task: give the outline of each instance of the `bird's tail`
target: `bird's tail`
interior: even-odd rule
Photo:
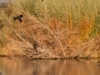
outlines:
[[[18,18],[14,17],[12,18],[15,20]]]

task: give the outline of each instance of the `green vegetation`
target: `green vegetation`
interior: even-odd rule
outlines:
[[[100,50],[99,46],[100,38],[100,21],[99,23],[100,17],[100,1],[98,0],[93,0],[95,1],[89,0],[76,0],[78,1],[70,0],[44,0],[43,2],[40,0],[15,0],[15,2],[8,4],[7,9],[1,11],[0,14],[0,39],[2,39],[2,41],[0,41],[0,46],[5,45],[1,50],[1,52],[2,54],[6,52],[6,55],[9,56],[25,56],[29,58],[67,58],[80,57],[91,57],[96,58],[100,56]],[[24,20],[22,24],[21,25],[18,21],[14,21],[13,18],[15,16],[20,14],[24,14]],[[38,45],[37,50],[34,49],[34,45],[36,44]],[[7,51],[4,49],[8,49]]]

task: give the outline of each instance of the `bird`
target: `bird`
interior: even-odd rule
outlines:
[[[36,43],[35,44],[34,42],[33,46],[36,51],[38,46]]]
[[[15,17],[12,18],[15,20],[19,20],[20,23],[22,23],[23,19],[23,15],[19,15]]]

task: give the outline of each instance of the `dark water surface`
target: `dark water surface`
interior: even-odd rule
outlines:
[[[97,62],[100,61],[95,59],[89,60],[67,60],[69,59],[65,60],[36,60],[28,61],[24,61],[20,59],[14,59],[0,58],[0,72],[3,74],[0,74],[1,75],[100,75],[100,65],[97,64]]]

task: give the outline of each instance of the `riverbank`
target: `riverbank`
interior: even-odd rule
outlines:
[[[19,58],[26,58],[31,60],[32,59],[68,59],[72,58],[73,60],[73,58],[78,59],[96,59],[100,58],[100,54],[99,47],[100,49],[99,45],[96,44],[91,46],[91,43],[89,46],[89,43],[83,45],[78,46],[76,46],[80,49],[74,48],[72,53],[68,54],[66,52],[66,58],[61,51],[58,55],[53,53],[53,50],[52,53],[47,49],[37,48],[37,51],[33,48],[26,46],[27,44],[25,46],[25,43],[23,43],[24,45],[22,48],[22,43],[18,44],[20,43],[18,41],[17,45],[14,45],[15,41],[14,43],[10,43],[7,45],[6,46],[6,47],[0,49],[0,55],[1,57],[16,58],[16,57]],[[91,51],[91,47],[95,49]],[[76,49],[77,52],[73,51]],[[85,45],[86,47],[83,46]]]
[[[95,1],[94,2],[90,0],[90,2],[82,0],[83,1],[76,1],[76,4],[72,5],[73,3],[73,1],[67,0],[69,1],[64,0],[64,1],[59,0],[57,2],[53,0],[49,1],[42,1],[38,0],[33,2],[33,0],[28,0],[30,1],[24,0],[14,0],[16,1],[12,3],[7,6],[7,8],[1,11],[0,12],[0,56],[15,57],[23,57],[23,56],[30,59],[41,58],[47,58],[45,59],[54,58],[99,58],[100,56],[100,31],[99,20],[100,16],[99,11],[99,4],[100,4],[99,0]],[[18,20],[14,21],[13,18],[14,17],[22,14],[24,15],[22,24],[21,22],[20,24]],[[93,10],[91,9],[95,9],[95,11]],[[92,7],[90,6],[93,5]]]

